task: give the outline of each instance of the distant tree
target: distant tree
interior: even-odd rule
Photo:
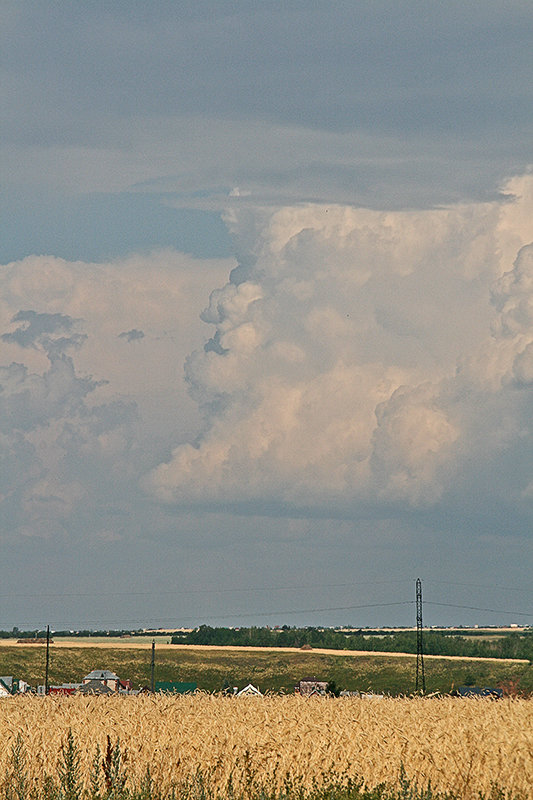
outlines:
[[[328,682],[326,689],[327,694],[334,697],[339,697],[341,689],[339,688],[334,680],[332,680]]]

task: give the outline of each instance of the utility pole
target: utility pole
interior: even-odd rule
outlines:
[[[49,657],[50,635],[50,627],[48,624],[47,628],[46,645],[46,654],[45,677],[45,695],[48,695],[49,689]]]
[[[151,655],[151,692],[154,693],[155,691],[155,639],[152,640]]]
[[[425,694],[424,652],[423,651],[423,632],[422,609],[422,586],[420,578],[416,579],[416,610],[417,632],[417,651],[416,674],[416,693],[420,689],[422,694]]]

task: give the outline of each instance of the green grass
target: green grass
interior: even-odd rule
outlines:
[[[156,649],[156,680],[166,681],[175,680],[196,682],[201,689],[217,691],[226,686],[242,686],[251,681],[263,691],[292,692],[295,684],[303,677],[312,676],[331,681],[343,689],[404,694],[413,693],[415,686],[415,657],[325,655],[313,652],[213,651],[173,648]],[[130,679],[135,687],[150,685],[150,648],[142,649],[87,647],[57,647],[51,645],[49,683],[78,682],[91,670],[102,668],[113,670],[123,679]],[[523,663],[437,659],[425,660],[426,692],[448,692],[454,686],[469,684],[495,686],[515,681],[522,692],[533,692],[533,667]],[[45,647],[17,645],[4,647],[0,646],[0,674],[24,679],[33,686],[44,683]]]

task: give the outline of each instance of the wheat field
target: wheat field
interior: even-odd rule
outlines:
[[[495,784],[527,799],[533,798],[533,700],[520,699],[503,700],[443,698],[412,699],[312,698],[274,696],[262,698],[239,698],[200,694],[192,696],[74,697],[15,697],[0,702],[0,775],[9,770],[9,758],[19,733],[24,744],[30,780],[37,782],[54,770],[69,729],[81,750],[82,775],[88,776],[97,744],[104,751],[108,734],[113,742],[119,739],[130,781],[140,781],[148,765],[155,782],[163,788],[181,784],[201,769],[223,794],[231,774],[233,786],[243,787],[275,780],[280,786],[288,774],[309,786],[334,774],[360,775],[368,786],[397,781],[403,764],[408,777],[424,787],[430,779],[433,789],[453,792],[465,800],[472,800]]]

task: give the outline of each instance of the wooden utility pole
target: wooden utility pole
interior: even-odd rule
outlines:
[[[47,628],[46,645],[46,654],[45,677],[45,695],[48,695],[49,689],[49,658],[50,636],[50,627],[48,624]]]
[[[154,693],[155,691],[155,639],[152,640],[151,655],[151,692]]]

